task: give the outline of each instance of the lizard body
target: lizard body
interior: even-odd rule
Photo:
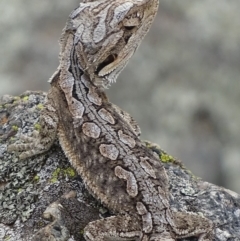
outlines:
[[[212,240],[212,223],[207,219],[196,214],[173,212],[169,204],[168,177],[162,164],[154,154],[139,140],[140,129],[134,125],[134,121],[117,107],[108,101],[104,91],[117,77],[137,48],[150,27],[158,8],[158,0],[93,0],[89,1],[85,0],[71,13],[61,39],[60,65],[58,69],[50,80],[51,84],[44,109],[40,118],[42,129],[31,139],[31,143],[9,145],[9,151],[21,151],[20,158],[25,158],[45,152],[49,149],[56,138],[58,138],[63,149],[71,164],[81,176],[89,191],[116,215],[112,217],[92,222],[87,225],[84,232],[86,240],[92,241],[119,240],[164,241],[193,236],[199,237],[199,240]]]

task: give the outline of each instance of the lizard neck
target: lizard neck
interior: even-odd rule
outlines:
[[[80,45],[74,45],[74,34],[69,34],[66,42],[64,51],[60,57],[59,76],[58,83],[66,98],[69,108],[74,120],[81,119],[86,108],[93,105],[96,107],[101,106],[103,102],[108,103],[108,100],[102,88],[94,84],[92,77],[89,70],[90,67],[86,68],[85,65],[84,55]]]

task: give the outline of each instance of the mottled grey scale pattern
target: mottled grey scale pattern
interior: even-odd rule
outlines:
[[[130,148],[134,148],[136,144],[135,140],[131,137],[128,135],[124,134],[122,130],[120,130],[119,129],[118,134],[120,141],[121,141],[125,144],[129,146]]]
[[[127,182],[126,189],[127,193],[132,197],[136,197],[138,193],[138,187],[136,178],[135,178],[133,173],[125,170],[121,167],[120,166],[116,166],[115,169],[115,175],[121,179],[123,179]]]
[[[104,120],[113,125],[115,124],[115,121],[110,112],[109,112],[105,109],[103,108],[98,111],[98,115]]]
[[[145,213],[147,214],[142,215],[143,231],[146,233],[150,233],[152,231],[153,227],[153,223],[152,216],[150,212]]]
[[[104,89],[112,84],[134,53],[149,29],[157,12],[159,0],[84,0],[70,15],[61,39],[60,65],[58,69],[50,80],[51,86],[41,120],[42,128],[32,143],[14,145],[9,149],[22,151],[20,157],[28,157],[32,155],[41,153],[49,149],[57,136],[61,146],[72,165],[77,171],[92,194],[111,210],[116,216],[89,223],[84,230],[86,241],[123,240],[156,241],[165,240],[169,241],[192,236],[200,237],[201,241],[210,241],[212,234],[212,224],[209,220],[187,213],[174,213],[171,209],[169,202],[168,178],[162,164],[154,154],[139,140],[140,128],[130,115],[108,101]]]
[[[92,91],[89,91],[88,95],[87,95],[90,102],[91,102],[99,106],[101,106],[102,102],[101,98],[99,98],[99,97],[95,91],[91,90]]]
[[[117,106],[113,104],[112,103],[112,108],[129,124],[129,128],[133,130],[136,135],[136,136],[140,136],[141,132],[140,128],[138,124],[133,118],[130,114],[122,110]]]
[[[148,158],[146,158],[140,157],[140,164],[141,166],[148,175],[155,179],[156,179],[156,169],[154,169],[152,165],[148,162]]]
[[[92,138],[96,138],[95,139],[99,137],[101,132],[101,129],[94,123],[89,122],[85,122],[82,126],[83,133],[88,136]]]
[[[152,230],[153,226],[152,222],[152,218],[151,213],[148,212],[146,208],[142,202],[137,202],[136,208],[138,213],[138,214],[142,216],[143,228],[144,232],[146,233],[150,233]]]
[[[115,145],[111,144],[107,145],[108,144],[101,144],[99,147],[99,149],[102,156],[103,154],[103,156],[112,160],[116,160],[119,154],[119,152]]]

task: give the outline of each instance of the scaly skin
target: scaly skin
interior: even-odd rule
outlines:
[[[115,240],[139,240],[146,241],[175,240],[179,238],[195,236],[202,240],[212,240],[212,224],[208,219],[194,214],[173,212],[169,204],[168,178],[162,164],[154,154],[142,144],[138,136],[139,128],[134,125],[130,117],[109,102],[104,92],[104,87],[108,87],[117,77],[137,48],[150,27],[157,12],[158,6],[158,0],[98,0],[94,1],[85,1],[71,13],[61,39],[60,66],[51,79],[51,88],[48,94],[46,104],[41,116],[41,130],[37,135],[32,143],[28,143],[10,146],[9,150],[21,150],[20,159],[44,152],[50,148],[55,138],[59,138],[61,146],[73,167],[77,170],[90,192],[113,212],[116,216],[89,223],[85,229],[84,233],[86,240],[92,241]]]

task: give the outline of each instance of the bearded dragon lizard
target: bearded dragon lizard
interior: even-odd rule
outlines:
[[[133,54],[148,31],[157,12],[159,0],[84,0],[70,15],[63,32],[61,40],[60,65],[50,80],[51,88],[48,93],[46,102],[40,118],[41,130],[32,136],[24,138],[25,143],[9,145],[8,151],[21,151],[20,158],[24,159],[49,150],[55,139],[58,138],[62,148],[72,165],[81,176],[89,191],[116,215],[115,216],[90,222],[84,230],[84,238],[89,241],[120,240],[162,241],[169,241],[187,237],[198,237],[198,240],[212,240],[213,232],[213,226],[211,221],[197,214],[172,211],[169,202],[168,177],[162,164],[156,156],[139,139],[140,130],[130,116],[109,102],[105,93],[104,89],[114,82]]]

